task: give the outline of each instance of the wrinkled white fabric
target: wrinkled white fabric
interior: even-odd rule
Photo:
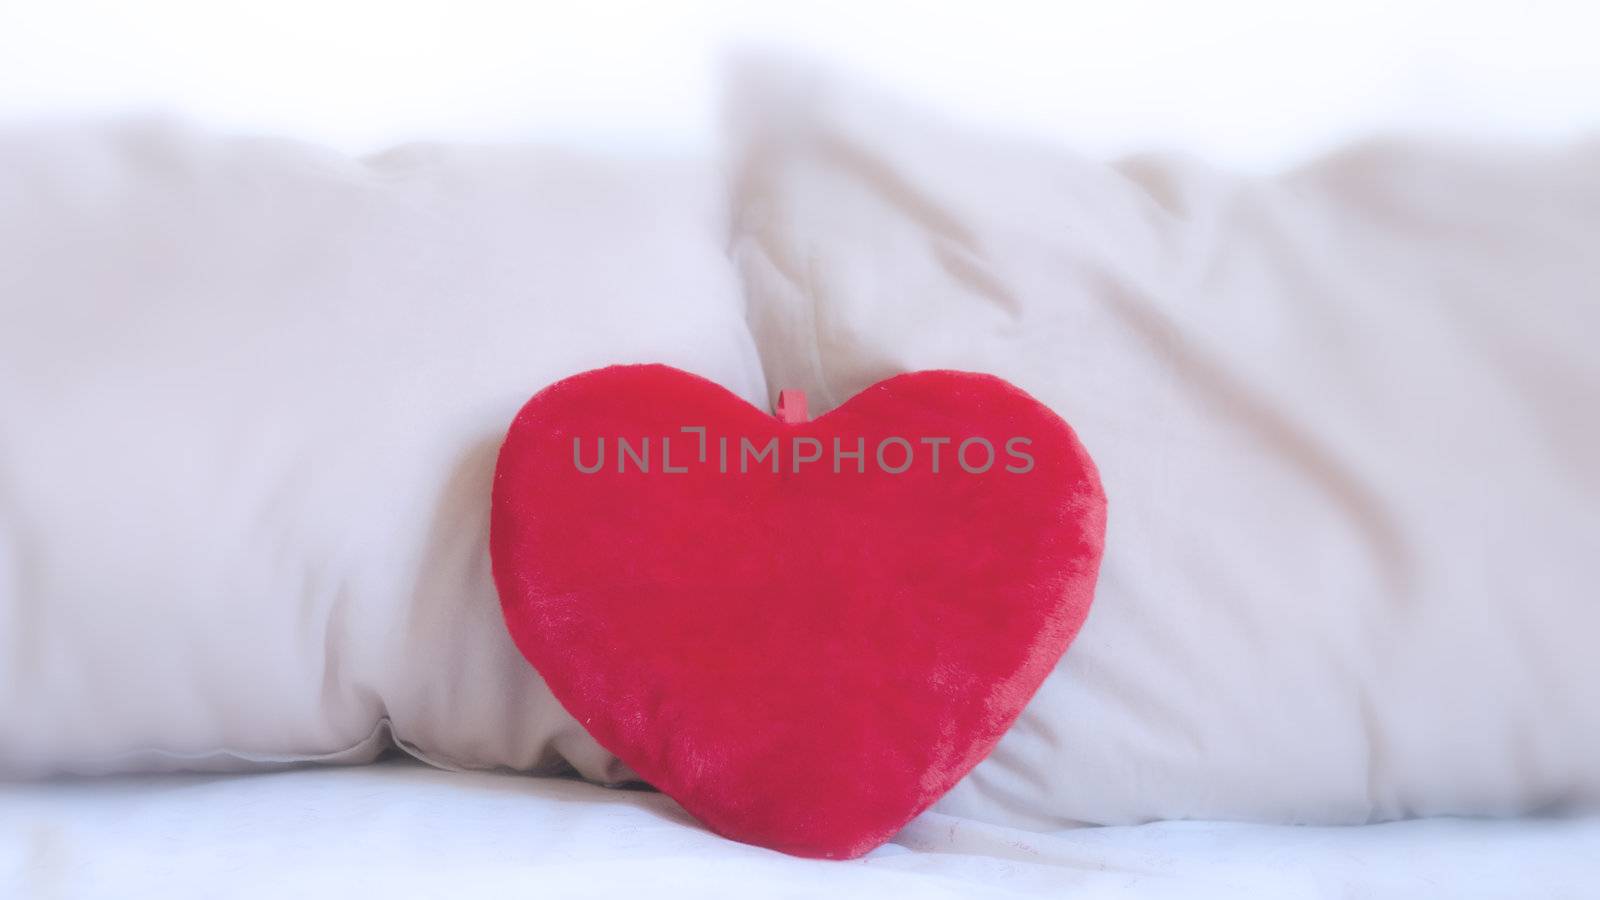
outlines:
[[[712,378],[756,401],[765,391],[723,244],[726,231],[715,170],[695,164],[606,162],[520,148],[406,147],[363,162],[293,142],[222,138],[163,123],[16,127],[0,135],[0,772],[235,767],[303,759],[368,760],[387,745],[386,730],[440,765],[551,767],[566,759],[594,778],[616,777],[614,763],[565,715],[506,636],[489,572],[486,539],[491,468],[507,423],[530,394],[559,377],[614,362],[664,361]]]
[[[1241,178],[1181,160],[1139,159],[1114,167],[949,127],[849,87],[794,81],[751,72],[739,103],[734,242],[770,387],[806,388],[818,413],[897,371],[947,367],[999,373],[1067,418],[1099,464],[1109,501],[1108,545],[1095,605],[1078,640],[1000,748],[938,807],[949,812],[1029,827],[1187,817],[1347,824],[1417,814],[1509,812],[1600,795],[1600,599],[1593,578],[1600,526],[1600,145],[1553,151],[1369,144],[1276,178]]]
[[[693,822],[676,804],[658,793],[612,791],[575,781],[476,773],[442,773],[411,764],[383,765],[218,778],[171,776],[10,790],[0,797],[0,894],[8,897],[141,898],[424,897],[766,898],[984,898],[1053,897],[1304,900],[1353,897],[1404,900],[1422,897],[1576,899],[1590,897],[1600,872],[1600,820],[1548,821],[1429,820],[1350,828],[1318,828],[1189,822],[1034,833],[932,812],[918,819],[888,844],[851,863],[799,859],[717,838]]]

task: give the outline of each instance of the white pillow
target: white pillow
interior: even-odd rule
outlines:
[[[364,162],[291,142],[221,138],[155,122],[107,127],[15,127],[0,136],[0,685],[0,772],[237,767],[296,760],[367,760],[386,746],[385,724],[418,753],[442,765],[548,767],[567,759],[592,778],[624,774],[563,712],[513,646],[502,623],[485,551],[490,477],[500,438],[519,405],[549,381],[614,362],[661,361],[699,372],[758,402],[766,393],[725,246],[726,225],[715,171],[672,162],[607,163],[521,149],[407,147]]]
[[[1190,817],[1349,824],[1412,814],[1504,812],[1600,794],[1600,615],[1593,572],[1600,526],[1600,302],[1600,150],[1489,152],[1372,144],[1277,178],[1241,178],[1190,163],[1149,159],[1108,166],[930,122],[850,88],[820,88],[749,72],[740,104],[735,244],[770,385],[806,389],[819,412],[897,371],[945,367],[997,372],[1049,403],[1072,424],[1100,466],[1110,504],[1107,552],[1096,603],[1076,644],[999,749],[940,805],[946,811],[1014,824],[1119,823]]]

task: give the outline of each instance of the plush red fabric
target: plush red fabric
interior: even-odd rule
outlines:
[[[946,792],[990,751],[1064,652],[1088,612],[1103,546],[1105,501],[1095,467],[1065,421],[1020,390],[992,376],[949,371],[916,372],[882,381],[816,420],[803,421],[804,398],[785,397],[786,422],[757,409],[714,383],[663,365],[613,367],[572,376],[535,395],[515,418],[500,454],[493,493],[491,551],[506,620],[517,644],[568,710],[605,747],[715,831],[734,839],[809,857],[853,858],[880,844]],[[752,459],[774,437],[778,458]]]

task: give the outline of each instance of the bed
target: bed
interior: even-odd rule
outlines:
[[[714,159],[618,158],[519,145],[410,145],[362,159],[313,145],[146,119],[8,125],[0,138],[0,359],[23,376],[0,378],[0,780],[0,897],[663,896],[1583,897],[1600,878],[1600,661],[1591,563],[1600,522],[1600,370],[1592,340],[1600,330],[1600,144],[1502,150],[1411,142],[1362,144],[1281,174],[1236,174],[1180,157],[1105,161],[956,124],[846,84],[753,70],[733,86],[727,152]],[[510,639],[489,564],[489,500],[497,450],[516,411],[539,388],[587,369],[663,362],[713,381],[765,413],[783,388],[804,390],[818,415],[898,372],[950,368],[1000,375],[1060,413],[1094,455],[1110,501],[1105,556],[1084,628],[990,755],[887,844],[852,862],[808,861],[716,837],[662,793],[601,787],[632,776],[620,752],[585,731]],[[797,784],[804,751],[774,757],[769,777]]]
[[[940,813],[924,814],[889,843],[856,862],[804,860],[724,840],[700,828],[672,800],[652,791],[610,789],[571,779],[441,771],[397,757],[366,767],[297,770],[239,776],[180,775],[85,781],[9,789],[0,813],[0,895],[11,897],[121,896],[202,897],[370,896],[753,897],[1016,897],[1239,898],[1590,897],[1600,876],[1600,818],[1485,820],[1447,818],[1353,827],[1291,827],[1212,822],[1170,822],[1038,832],[1008,829]]]

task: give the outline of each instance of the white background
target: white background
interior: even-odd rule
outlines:
[[[1600,129],[1600,5],[1582,1],[1497,3],[1349,0],[1320,4],[1263,1],[936,4],[842,0],[741,3],[707,0],[673,4],[613,0],[567,4],[286,0],[241,4],[195,0],[27,2],[0,0],[0,118],[130,109],[177,112],[230,129],[280,133],[329,142],[358,153],[415,138],[530,139],[691,150],[713,145],[718,60],[727,48],[752,45],[826,61],[975,122],[1060,139],[1094,155],[1172,148],[1243,166],[1278,166],[1369,131],[1449,131],[1496,139],[1549,140]]]

